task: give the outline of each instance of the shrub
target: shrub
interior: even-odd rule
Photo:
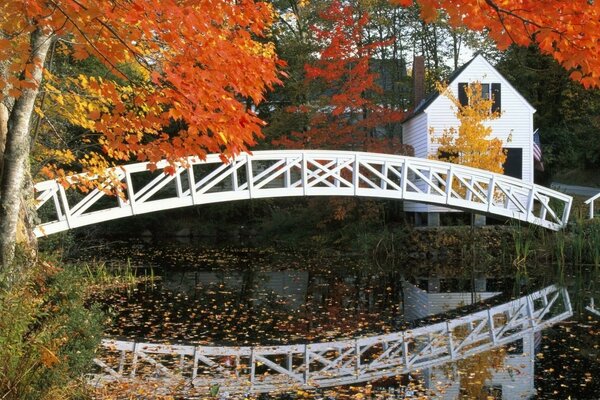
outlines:
[[[64,270],[56,267],[49,262],[42,261],[27,268],[17,267],[0,275],[0,398],[25,400],[34,399],[63,399],[79,397],[83,394],[82,375],[90,369],[95,350],[101,340],[101,314],[96,307],[85,307],[85,278],[72,267]]]

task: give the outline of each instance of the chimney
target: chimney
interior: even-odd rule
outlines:
[[[413,107],[416,108],[419,104],[425,97],[425,65],[423,56],[415,56],[413,62],[413,69],[412,73],[413,77]]]

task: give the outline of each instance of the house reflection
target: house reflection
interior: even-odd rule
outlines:
[[[203,294],[217,292],[251,302],[253,307],[285,309],[287,314],[296,316],[287,323],[273,327],[280,335],[298,337],[308,335],[325,342],[330,338],[319,338],[318,331],[330,331],[336,334],[363,335],[358,327],[358,322],[378,318],[397,318],[394,324],[399,330],[417,323],[421,319],[439,316],[442,321],[447,318],[446,313],[501,294],[504,285],[491,279],[481,278],[469,280],[431,278],[415,279],[413,284],[395,275],[385,276],[319,273],[289,269],[277,271],[188,271],[172,272],[162,283],[163,289],[201,298]],[[473,398],[496,399],[526,399],[535,395],[534,378],[534,365],[535,351],[541,336],[531,334],[506,346],[503,350],[481,353],[461,362],[428,368],[420,372],[420,377],[433,398],[446,399]],[[390,312],[394,307],[399,313]]]
[[[431,367],[421,372],[425,388],[430,390],[433,397],[439,399],[470,399],[474,398],[491,399],[528,399],[537,394],[534,385],[534,372],[535,350],[542,336],[532,333],[523,338],[506,346],[502,349],[485,352],[453,364]],[[500,295],[500,291],[487,291],[488,281],[484,278],[474,279],[471,291],[440,291],[444,283],[440,278],[417,279],[418,286],[407,282],[403,282],[404,302],[404,313],[407,320],[412,321],[440,314]]]

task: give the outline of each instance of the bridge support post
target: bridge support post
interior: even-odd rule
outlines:
[[[432,227],[436,227],[440,226],[440,213],[436,213],[430,212],[432,213],[422,212],[414,212],[414,220],[415,226],[421,227],[425,226]]]
[[[474,226],[480,227],[481,226],[485,226],[487,221],[486,220],[486,216],[484,215],[478,214],[474,214],[473,217],[473,222]]]
[[[439,227],[440,225],[440,213],[437,212],[427,213],[427,226],[432,227]]]

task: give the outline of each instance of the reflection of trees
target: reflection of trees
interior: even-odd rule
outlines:
[[[459,382],[460,386],[460,399],[488,400],[495,397],[488,386],[492,381],[494,373],[504,368],[507,352],[506,347],[501,347],[475,354],[463,359],[458,360],[441,368],[441,372],[451,380]],[[462,340],[468,335],[468,331],[464,328],[460,327],[453,332],[454,339]]]
[[[392,329],[394,323],[400,316],[401,289],[395,274],[374,274],[357,271],[349,271],[345,274],[340,271],[336,273],[310,273],[308,289],[305,304],[299,309],[295,318],[283,324],[280,329],[313,338],[337,338],[358,335],[365,333]]]
[[[461,399],[465,399],[490,400],[490,392],[485,384],[491,382],[494,372],[503,368],[506,355],[505,348],[498,348],[492,350],[480,353],[458,361],[456,362],[459,376],[460,374],[460,395]]]
[[[113,298],[101,300],[113,308],[116,322],[106,334],[157,341],[166,340],[209,344],[269,344],[303,342],[308,338],[323,339],[381,332],[395,328],[392,322],[401,318],[401,298],[400,279],[393,273],[369,270],[354,260],[336,260],[344,265],[331,269],[332,261],[314,265],[310,257],[304,257],[295,264],[285,260],[285,266],[307,265],[302,272],[292,269],[269,270],[262,264],[273,261],[268,259],[252,261],[256,254],[252,252],[242,255],[221,251],[208,254],[209,262],[202,258],[193,269],[166,270],[162,281],[158,282],[155,289],[140,288],[128,297],[125,293],[114,293]],[[179,255],[187,261],[197,259],[182,251]]]

